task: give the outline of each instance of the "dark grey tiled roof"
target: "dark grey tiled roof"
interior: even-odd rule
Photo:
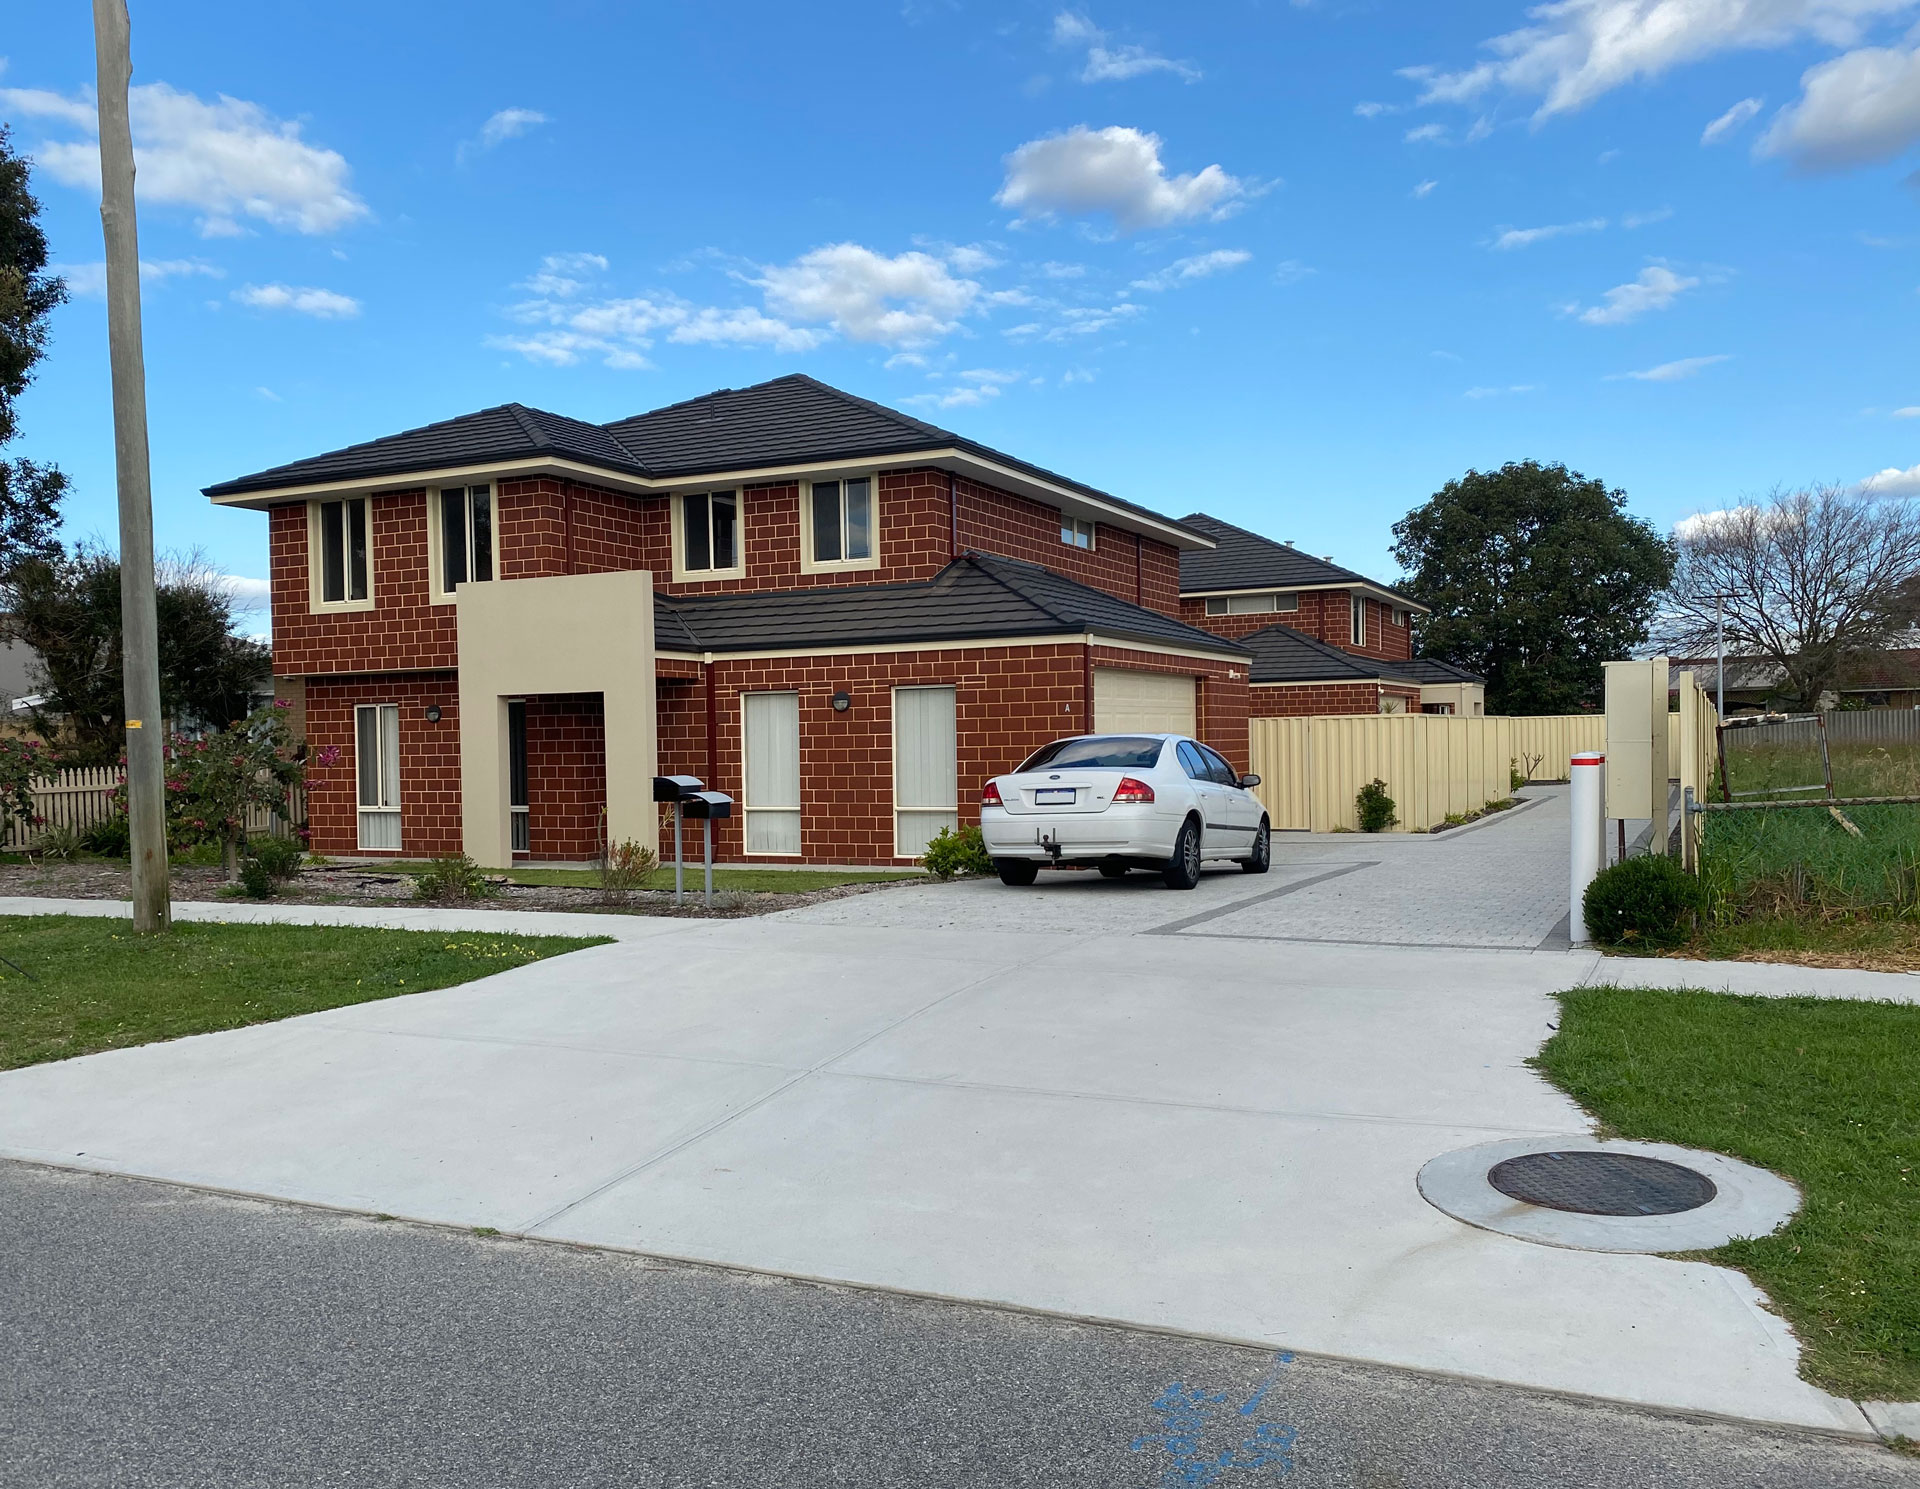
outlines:
[[[326,481],[401,476],[445,467],[540,456],[569,458],[623,472],[645,474],[637,459],[600,426],[514,403],[510,403],[277,467],[203,489],[206,495],[218,496]]]
[[[1484,684],[1485,680],[1481,675],[1436,658],[1418,657],[1391,664],[1400,674],[1424,683],[1440,684],[1463,683]]]
[[[1183,594],[1325,585],[1329,588],[1361,584],[1398,596],[1418,609],[1416,602],[1365,576],[1200,512],[1180,519],[1181,524],[1215,540],[1214,549],[1182,552],[1180,577]]]
[[[841,391],[800,373],[737,390],[725,390],[600,426],[512,403],[280,466],[204,488],[207,496],[237,495],[315,482],[401,476],[442,467],[538,456],[570,458],[615,471],[667,479],[811,461],[846,460],[955,448],[1165,525],[1178,527],[1170,518],[884,406]]]
[[[835,585],[774,593],[655,597],[656,646],[663,651],[779,651],[804,648],[1097,633],[1121,638],[1181,646],[1226,656],[1245,656],[1241,646],[1022,561],[968,553],[927,582]]]
[[[1383,681],[1417,685],[1420,681],[1409,669],[1412,664],[1404,662],[1383,662],[1352,654],[1285,625],[1271,625],[1241,638],[1242,643],[1254,656],[1249,680],[1254,683],[1315,682],[1362,682]]]

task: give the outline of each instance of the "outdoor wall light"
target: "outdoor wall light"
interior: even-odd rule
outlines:
[[[442,716],[442,711],[438,704],[427,706],[425,713],[425,717],[428,723],[438,723]]]
[[[831,701],[833,709],[837,712],[846,712],[850,707],[851,699],[849,693],[843,690],[833,694]]]

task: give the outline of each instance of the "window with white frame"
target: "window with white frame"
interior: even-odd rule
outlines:
[[[493,493],[488,484],[465,487],[444,487],[439,492],[437,525],[438,543],[438,592],[451,598],[460,583],[492,580],[495,576],[495,515]]]
[[[1351,643],[1357,647],[1363,647],[1367,644],[1366,621],[1366,600],[1358,595],[1351,595],[1350,599],[1351,605]]]
[[[743,804],[746,852],[751,855],[799,856],[801,849],[801,815],[798,693],[784,692],[742,694],[742,714],[745,762]]]
[[[737,492],[732,491],[685,494],[680,499],[680,569],[686,575],[714,575],[739,572],[743,566],[739,533],[739,509]]]
[[[1409,613],[1405,608],[1393,607],[1390,612],[1393,626],[1404,628],[1407,624]]]
[[[1068,517],[1062,514],[1060,534],[1063,544],[1091,551],[1095,546],[1095,524],[1091,521]]]
[[[900,687],[894,690],[896,856],[918,858],[941,830],[958,831],[956,690],[949,686]]]
[[[399,712],[397,704],[360,705],[356,709],[356,766],[359,848],[376,850],[396,850],[402,847],[399,772]]]
[[[868,477],[812,482],[807,506],[809,555],[812,566],[870,565],[875,561],[873,479]]]
[[[526,704],[524,700],[509,700],[508,705],[510,843],[513,853],[530,852],[530,804],[528,769]]]
[[[1264,593],[1209,597],[1206,601],[1206,612],[1209,616],[1274,612],[1289,613],[1299,611],[1299,599],[1297,594]]]
[[[360,606],[371,602],[371,568],[368,529],[368,499],[359,497],[310,504],[310,551],[312,559],[312,595],[315,606]]]

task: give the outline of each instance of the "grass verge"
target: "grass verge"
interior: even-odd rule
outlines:
[[[368,928],[179,923],[164,937],[135,937],[128,921],[66,916],[0,917],[0,1054],[1,1069],[257,1023],[309,1012],[444,987],[605,941],[604,939],[418,932]]]
[[[1619,1136],[1720,1151],[1788,1176],[1806,1196],[1802,1210],[1774,1236],[1733,1242],[1696,1258],[1739,1268],[1763,1288],[1802,1340],[1801,1375],[1818,1386],[1855,1399],[1920,1399],[1920,1078],[1920,1006],[1807,998],[1771,999],[1692,991],[1592,987],[1561,994],[1561,1026],[1533,1063]]]
[[[1905,916],[1801,914],[1762,917],[1705,927],[1677,956],[1773,962],[1819,967],[1895,972],[1920,972],[1920,920]]]
[[[802,893],[854,884],[900,881],[926,878],[920,871],[767,869],[714,869],[714,889],[738,892],[777,893]],[[601,887],[597,869],[515,868],[492,875],[518,885],[596,888]],[[671,891],[675,877],[671,865],[654,871],[638,888]],[[427,869],[425,864],[400,862],[373,866],[379,870],[417,874]],[[703,884],[703,870],[698,864],[687,864],[685,883],[696,890]]]

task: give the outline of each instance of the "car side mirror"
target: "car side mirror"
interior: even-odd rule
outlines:
[[[1239,782],[1241,788],[1251,790],[1261,784],[1261,777],[1257,774],[1249,773],[1241,776]]]

